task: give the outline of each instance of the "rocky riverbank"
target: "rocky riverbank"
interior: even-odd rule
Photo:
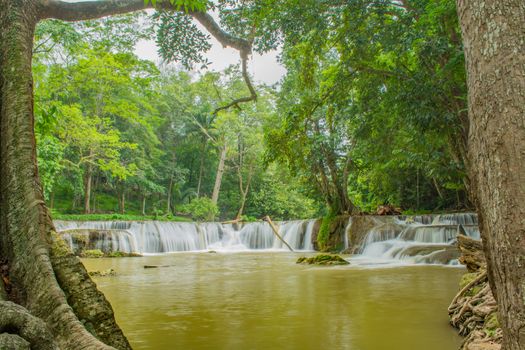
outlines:
[[[502,332],[499,325],[497,305],[490,288],[487,277],[486,266],[486,262],[482,250],[481,242],[461,235],[458,238],[458,246],[462,254],[458,261],[467,267],[468,273],[464,275],[460,283],[460,290],[452,301],[448,309],[451,325],[457,328],[459,332],[465,339],[460,350],[501,350]]]

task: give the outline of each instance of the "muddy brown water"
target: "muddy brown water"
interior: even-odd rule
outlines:
[[[314,267],[294,264],[300,254],[276,252],[258,253],[183,253],[137,258],[83,259],[88,270],[116,269],[117,276],[95,278],[96,283],[110,301],[115,311],[117,320],[135,349],[341,349],[364,350],[456,350],[462,340],[448,323],[447,307],[458,289],[458,282],[464,270],[458,267],[424,266],[363,268],[350,265],[341,267]],[[169,265],[168,267],[144,269],[143,265]]]

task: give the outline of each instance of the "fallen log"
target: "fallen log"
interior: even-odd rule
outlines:
[[[278,229],[274,224],[269,216],[265,216],[263,220],[267,222],[268,222],[274,233],[278,238],[281,242],[287,246],[289,250],[293,252],[294,251],[291,247],[280,235],[278,231]]]

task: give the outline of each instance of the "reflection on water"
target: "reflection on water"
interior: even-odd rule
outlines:
[[[362,269],[354,267],[313,267],[294,264],[299,255],[291,253],[238,253],[234,254],[181,253],[170,255],[112,259],[83,259],[88,270],[116,269],[118,276],[97,278],[96,283],[110,301],[116,313],[117,320],[135,349],[342,349],[365,350],[410,350],[414,349],[439,350],[457,349],[461,340],[448,324],[447,307],[457,290],[462,269],[436,266],[421,266],[375,269]],[[144,269],[143,265],[171,265],[171,267]]]

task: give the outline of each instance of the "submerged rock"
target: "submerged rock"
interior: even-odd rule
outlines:
[[[114,276],[116,275],[116,271],[111,268],[110,269],[101,271],[97,270],[88,272],[89,275],[93,277],[101,277]]]
[[[454,246],[446,245],[437,245],[419,245],[407,248],[403,250],[402,255],[405,256],[419,257],[418,261],[430,264],[441,264],[446,265],[460,257],[460,252],[458,248]]]
[[[144,269],[161,268],[166,267],[170,267],[174,265],[143,265]]]
[[[305,264],[326,265],[346,265],[350,263],[337,255],[327,254],[319,254],[313,257],[301,257],[295,262],[298,264]]]

